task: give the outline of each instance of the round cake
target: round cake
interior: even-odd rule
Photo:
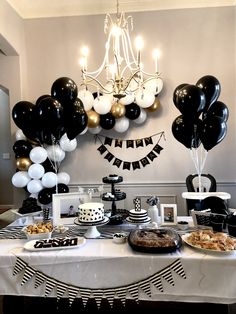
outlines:
[[[98,223],[103,221],[104,219],[104,204],[102,203],[89,202],[91,203],[86,203],[79,205],[79,213],[78,218],[79,222],[84,223]]]
[[[148,219],[148,215],[147,210],[143,209],[138,210],[136,209],[131,209],[129,212],[129,217],[130,221],[134,222],[138,222],[139,223],[144,222]]]

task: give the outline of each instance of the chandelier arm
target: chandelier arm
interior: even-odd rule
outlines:
[[[98,87],[94,84],[90,82],[94,82],[94,81],[100,86],[103,91],[107,91],[105,92],[109,94],[113,93],[113,89],[112,91],[109,91],[102,83],[101,84],[99,80],[94,77],[90,75],[87,75],[87,77],[91,80],[85,80],[87,81],[83,84],[85,85],[89,85],[94,87]],[[112,82],[113,82],[114,85],[114,80],[110,80]]]
[[[122,35],[123,35],[122,38],[122,45],[124,53],[125,60],[126,64],[125,68],[127,68],[127,67],[131,70],[135,70],[133,69],[132,68],[131,66],[133,62],[134,63],[136,64],[136,60],[134,59],[130,60],[130,57],[129,50],[131,50],[131,49],[127,43],[126,33],[123,30]]]

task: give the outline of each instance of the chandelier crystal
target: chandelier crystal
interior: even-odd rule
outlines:
[[[117,1],[117,12],[114,20],[110,14],[106,14],[104,25],[104,31],[107,36],[107,40],[105,46],[105,54],[102,63],[98,69],[92,72],[88,71],[88,61],[89,51],[87,47],[82,47],[81,52],[82,56],[80,60],[82,75],[82,84],[85,89],[79,92],[79,96],[83,102],[87,111],[93,107],[95,111],[101,114],[107,114],[111,109],[112,103],[116,102],[125,105],[130,104],[134,102],[142,108],[148,108],[154,103],[156,94],[159,94],[163,86],[163,82],[158,71],[158,64],[160,53],[157,49],[153,51],[154,65],[154,73],[149,73],[144,71],[141,52],[143,47],[143,41],[141,37],[137,37],[135,41],[135,51],[133,48],[129,32],[133,30],[133,19],[130,15],[126,17],[124,12],[119,12],[119,2]],[[92,88],[98,95],[98,99],[93,100],[88,88]]]

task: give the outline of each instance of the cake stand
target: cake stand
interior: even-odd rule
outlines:
[[[151,218],[149,217],[145,220],[147,221],[139,222],[135,222],[129,219],[129,216],[128,218],[127,216],[126,221],[130,224],[136,225],[137,228],[141,229],[142,225],[145,225],[150,223],[151,222]]]
[[[87,231],[85,232],[84,237],[89,239],[90,238],[98,238],[100,236],[100,232],[97,229],[97,227],[107,224],[109,222],[109,218],[108,217],[104,217],[103,221],[97,223],[93,223],[89,224],[90,223],[85,223],[79,222],[78,217],[74,220],[74,222],[75,224],[81,226],[88,227]]]

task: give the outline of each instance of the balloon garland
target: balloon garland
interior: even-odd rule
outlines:
[[[200,78],[195,85],[184,83],[181,84],[176,87],[173,94],[173,103],[182,114],[176,117],[172,124],[172,132],[176,140],[183,144],[186,148],[190,149],[191,156],[197,172],[199,176],[199,185],[201,188],[201,174],[204,167],[208,151],[210,150],[222,141],[225,137],[227,133],[227,122],[229,114],[228,107],[222,102],[218,100],[221,91],[221,87],[218,79],[211,75],[207,75]]]
[[[85,133],[88,131],[93,134],[98,134],[102,129],[107,130],[113,129],[117,132],[122,133],[127,131],[131,121],[137,124],[143,124],[147,117],[147,113],[156,111],[160,107],[160,102],[158,96],[163,87],[163,82],[161,78],[156,79],[155,82],[149,82],[145,87],[145,93],[140,91],[135,95],[134,93],[127,95],[118,101],[109,96],[93,93],[85,89],[78,91],[77,85],[71,78],[65,77],[60,77],[53,82],[50,94],[41,95],[34,104],[28,101],[20,101],[15,104],[12,110],[12,117],[14,122],[18,128],[15,135],[16,141],[13,146],[16,160],[16,172],[12,178],[12,184],[18,188],[23,188],[33,197],[37,198],[40,204],[47,205],[52,202],[52,195],[55,193],[64,193],[69,192],[68,186],[70,179],[70,174],[59,172],[60,163],[64,160],[66,152],[71,152],[76,149],[77,145],[76,137]]]

